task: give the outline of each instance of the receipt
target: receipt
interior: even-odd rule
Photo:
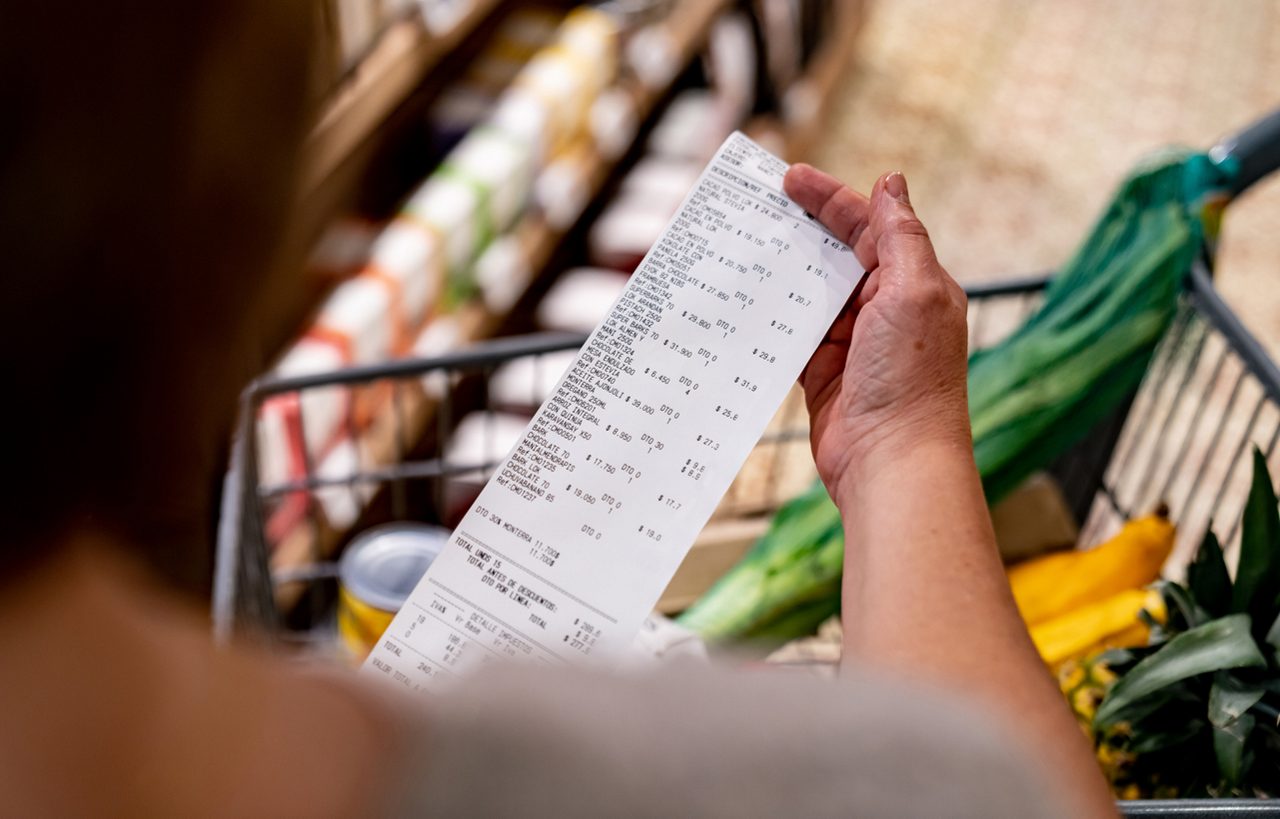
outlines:
[[[850,249],[781,192],[786,164],[737,132],[723,144],[602,323],[597,327],[380,640],[363,668],[414,689],[430,689],[482,663],[504,658],[553,665],[622,656],[800,372],[864,274]]]

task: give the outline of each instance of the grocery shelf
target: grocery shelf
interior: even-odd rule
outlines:
[[[691,0],[674,5],[668,18],[657,25],[656,35],[673,67],[664,85],[648,85],[637,79],[626,80],[623,89],[634,102],[637,122],[645,121],[668,92],[671,83],[697,55],[715,18],[730,5],[729,0]],[[417,442],[435,419],[434,403],[424,392],[404,390],[371,423],[358,443],[368,462],[379,465],[395,463],[406,439]],[[550,224],[538,211],[528,211],[510,232],[522,251],[527,278],[522,289],[526,292],[546,276],[549,263],[577,223],[559,227]],[[276,546],[272,559],[273,571],[287,570],[332,554],[346,533],[325,527],[300,527]],[[510,320],[511,310],[494,311],[473,303],[460,309],[454,316],[457,328],[454,346],[464,346],[493,337]],[[589,154],[590,170],[586,177],[587,203],[596,201],[621,158],[609,158],[593,149]],[[289,586],[281,587],[281,607],[288,607],[294,595]]]
[[[374,46],[330,97],[307,141],[302,186],[305,197],[313,194],[383,125],[397,107],[420,88],[433,69],[449,55],[501,5],[501,0],[474,0],[470,7],[448,31],[438,34],[429,32],[420,18],[398,20],[382,33]]]

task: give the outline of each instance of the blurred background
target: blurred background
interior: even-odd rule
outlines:
[[[812,160],[864,190],[886,168],[902,168],[910,179],[914,201],[952,274],[967,282],[1053,269],[1069,256],[1127,171],[1155,148],[1166,145],[1204,147],[1280,105],[1280,3],[1264,0],[1211,4],[1184,0],[1044,2],[1017,0],[900,1],[871,4],[848,72],[837,89],[831,118]],[[1263,180],[1224,220],[1216,277],[1225,297],[1274,353],[1280,349],[1280,290],[1270,281],[1280,259],[1280,234],[1273,221],[1280,210],[1280,179]]]

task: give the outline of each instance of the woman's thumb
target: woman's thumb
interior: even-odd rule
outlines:
[[[875,240],[879,265],[936,263],[933,247],[927,231],[917,216],[910,201],[906,179],[901,172],[895,171],[883,176],[876,188],[877,196],[873,196],[870,229]]]

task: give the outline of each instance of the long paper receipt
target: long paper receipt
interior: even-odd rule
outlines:
[[[849,249],[781,192],[786,164],[737,132],[723,144],[619,298],[475,502],[369,657],[364,668],[413,688],[428,689],[485,661],[513,658],[554,665],[623,653],[864,272]]]

